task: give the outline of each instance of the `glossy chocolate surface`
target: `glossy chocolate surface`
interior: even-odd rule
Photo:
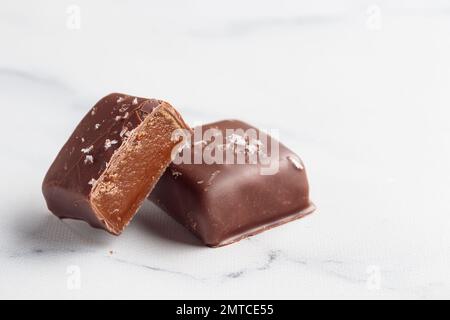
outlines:
[[[151,194],[150,199],[183,225],[190,230],[207,245],[212,247],[223,246],[282,224],[302,217],[314,211],[314,207],[309,198],[309,188],[305,169],[302,161],[296,154],[279,143],[279,155],[272,157],[272,161],[278,166],[279,170],[274,174],[263,175],[261,169],[263,163],[227,164],[171,164]],[[260,138],[266,135],[248,124],[234,120],[228,120],[202,126],[203,131],[214,128],[222,132],[223,142],[222,149],[232,148],[236,158],[239,152],[244,152],[246,159],[255,153],[271,156],[271,145],[278,142],[270,139],[263,143],[259,140],[253,145],[245,135],[241,138],[237,135],[227,136],[226,129],[255,130]],[[193,141],[190,148],[185,148],[182,152],[190,152],[193,160],[195,145],[209,145],[211,141]],[[238,149],[236,144],[241,144],[243,149]]]
[[[119,156],[122,163],[127,160],[127,153],[132,148],[126,143],[131,143],[130,139],[134,139],[133,144],[138,144],[138,137],[135,137],[137,130],[148,118],[153,117],[157,114],[164,114],[169,119],[170,125],[165,125],[166,131],[182,127],[186,126],[176,111],[168,104],[160,100],[141,98],[115,93],[103,98],[92,108],[77,127],[58,155],[48,172],[43,183],[43,192],[50,210],[60,218],[69,218],[85,220],[95,227],[104,228],[113,234],[119,234],[128,221],[121,221],[121,217],[117,216],[117,221],[108,223],[109,216],[114,212],[102,212],[93,208],[92,193],[99,179],[104,180],[109,177],[102,176],[108,171],[111,160]],[[146,172],[154,181],[146,181],[145,188],[151,190],[160,176],[157,170],[164,170],[170,162],[170,153],[173,143],[160,143],[169,139],[161,136],[157,125],[152,125],[142,133],[160,138],[159,142],[145,146],[145,150],[150,150],[161,156],[153,159],[157,165],[153,172]],[[142,199],[134,198],[129,201],[138,208]],[[142,179],[142,177],[132,177],[128,185],[135,186],[133,179]],[[133,190],[134,195],[147,190]],[[134,163],[129,163],[131,171]],[[126,219],[131,219],[129,212]],[[103,206],[112,211],[111,207]],[[118,181],[123,184],[128,181]],[[162,144],[166,150],[162,150]],[[111,188],[115,188],[114,183]]]

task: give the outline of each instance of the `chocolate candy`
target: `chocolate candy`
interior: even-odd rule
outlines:
[[[172,150],[178,142],[171,138],[174,130],[187,127],[178,112],[165,101],[135,97],[122,94],[113,93],[100,100],[83,119],[60,152],[48,172],[43,183],[43,192],[49,208],[57,217],[85,220],[94,227],[103,228],[115,235],[120,234],[144,201],[171,161]]]
[[[172,163],[158,183],[149,198],[180,223],[190,230],[208,246],[215,247],[231,244],[244,238],[302,217],[314,211],[315,207],[310,201],[307,177],[303,163],[297,155],[268,135],[245,123],[233,120],[229,120],[210,124],[201,127],[203,134],[192,141],[185,141],[187,146],[175,161],[179,164]],[[209,128],[216,131],[205,135]],[[224,161],[211,161],[221,159]],[[196,134],[199,128],[195,128]]]

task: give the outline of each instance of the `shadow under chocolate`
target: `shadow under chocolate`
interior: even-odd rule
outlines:
[[[152,236],[156,236],[168,241],[191,246],[204,247],[200,240],[198,239],[190,232],[166,213],[161,209],[149,201],[146,201],[132,222],[133,226],[144,233],[151,234]]]
[[[114,236],[101,229],[94,228],[82,220],[60,219],[49,212],[42,209],[23,209],[18,210],[12,227],[16,236],[15,242],[12,246],[15,252],[13,256],[23,256],[28,254],[51,255],[67,253],[96,251],[102,249],[109,250],[114,243],[125,237],[127,232],[135,232],[144,241],[148,241],[150,251],[155,238],[176,246],[185,245],[199,247],[204,247],[200,241],[186,229],[160,209],[149,201],[146,201],[122,236]]]

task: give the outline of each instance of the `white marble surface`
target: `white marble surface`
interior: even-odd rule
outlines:
[[[288,298],[450,298],[450,3],[446,1],[304,1],[195,1],[2,1],[0,9],[0,96],[2,121],[0,199],[0,298]],[[177,106],[191,124],[227,118],[240,118],[261,127],[281,129],[281,139],[302,156],[308,168],[313,198],[319,209],[313,215],[223,249],[202,248],[194,237],[162,213],[147,205],[121,237],[116,238],[80,223],[61,222],[47,211],[39,187],[48,166],[82,115],[98,98],[112,91],[163,98]],[[75,3],[81,10],[81,29],[67,28],[67,7]]]

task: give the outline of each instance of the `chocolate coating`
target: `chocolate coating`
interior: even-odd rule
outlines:
[[[114,234],[118,235],[129,222],[171,161],[170,153],[177,141],[171,141],[172,130],[187,127],[177,112],[167,103],[161,100],[140,98],[117,93],[113,93],[100,100],[88,113],[77,127],[52,164],[43,182],[42,190],[50,210],[58,217],[85,220],[94,227],[103,228]]]
[[[185,164],[171,164],[149,197],[152,201],[192,232],[207,245],[213,247],[223,246],[285,223],[302,217],[314,211],[315,207],[310,201],[308,181],[303,163],[297,155],[283,145],[279,143],[279,156],[272,159],[279,168],[276,174],[261,175],[261,162],[241,164]],[[255,152],[257,150],[248,146],[248,137],[226,137],[226,129],[254,129],[260,138],[266,135],[248,124],[234,120],[227,120],[202,126],[203,131],[212,128],[218,129],[225,138],[223,145],[227,148],[236,148],[235,144],[247,144],[244,148],[245,156],[248,161],[250,151]],[[256,152],[264,154],[263,149],[270,154],[271,144],[278,142],[270,139]],[[194,153],[194,144],[208,144],[212,141],[195,141],[188,152]]]

